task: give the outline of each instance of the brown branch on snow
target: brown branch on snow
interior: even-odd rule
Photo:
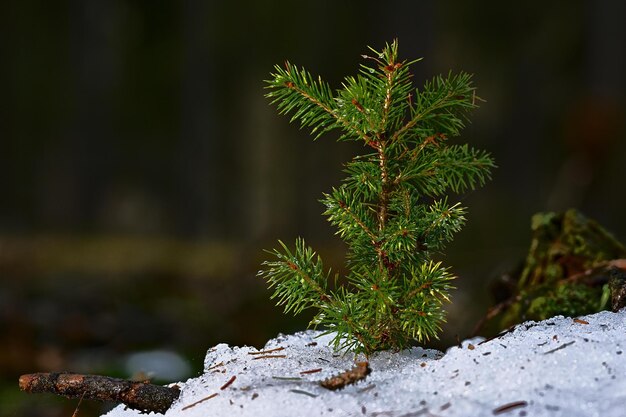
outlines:
[[[190,408],[194,407],[199,404],[203,402],[213,398],[219,395],[219,393],[213,393],[197,401],[182,408],[182,411],[186,410]]]
[[[498,407],[492,410],[493,415],[497,415],[501,414],[506,413],[515,409],[525,407],[529,404],[525,401],[516,401],[514,402],[508,403]]]
[[[371,372],[371,369],[368,362],[357,362],[353,368],[333,377],[328,378],[319,383],[321,386],[327,389],[332,390],[342,389],[347,385],[352,384],[358,381],[365,379],[367,375]]]
[[[28,393],[50,393],[72,398],[81,398],[106,402],[123,403],[129,408],[147,412],[165,413],[181,393],[178,387],[168,387],[156,385],[145,382],[139,382],[96,375],[88,375],[68,373],[36,373],[19,376],[19,388]]]
[[[271,349],[267,350],[264,350],[252,352],[248,352],[249,355],[263,355],[275,352],[284,350],[286,348],[282,347],[279,347]]]

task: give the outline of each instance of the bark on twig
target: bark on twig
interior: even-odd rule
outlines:
[[[333,377],[328,378],[320,382],[320,385],[326,389],[333,390],[341,389],[348,385],[364,379],[372,372],[368,362],[357,362],[353,368]]]
[[[145,382],[139,382],[96,375],[87,375],[68,373],[35,373],[23,375],[19,378],[19,386],[21,390],[30,393],[51,393],[71,398],[81,398],[100,401],[122,403],[130,408],[146,412],[165,413],[180,394],[179,387],[168,387],[156,385]]]

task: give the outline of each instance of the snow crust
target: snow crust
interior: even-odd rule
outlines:
[[[437,416],[507,416],[626,417],[626,309],[618,313],[604,312],[575,319],[559,317],[540,322],[527,322],[491,341],[478,338],[467,340],[443,353],[418,347],[396,353],[380,352],[369,358],[371,373],[367,378],[337,391],[330,391],[320,386],[319,381],[352,368],[356,358],[352,353],[339,354],[327,346],[330,336],[318,337],[320,333],[312,331],[280,336],[269,341],[261,352],[252,347],[231,347],[221,343],[208,351],[203,375],[180,384],[181,396],[166,413],[165,417],[260,416],[292,417],[303,416],[388,416],[392,417]],[[105,417],[140,417],[141,413],[118,406]]]

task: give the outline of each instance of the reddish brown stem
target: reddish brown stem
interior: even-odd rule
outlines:
[[[387,165],[387,161],[384,146],[380,146],[378,150],[379,156],[379,163],[381,174],[382,191],[381,192],[379,204],[379,229],[381,232],[385,229],[387,217],[387,210],[389,202],[388,178]]]
[[[36,373],[23,375],[19,379],[19,386],[21,390],[30,393],[50,393],[64,396],[68,398],[81,398],[106,402],[122,403],[132,409],[148,412],[165,413],[179,396],[180,392],[179,387],[168,387],[156,385],[145,382],[138,382],[96,375],[87,375],[68,373]]]

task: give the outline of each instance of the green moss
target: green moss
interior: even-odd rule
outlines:
[[[614,267],[612,261],[626,257],[626,248],[607,231],[595,221],[587,218],[576,210],[571,209],[563,213],[537,213],[531,219],[532,238],[528,254],[523,268],[511,297],[494,307],[493,311],[499,311],[500,330],[525,320],[543,320],[556,315],[576,316],[594,313],[610,307],[609,299],[620,289],[611,289],[609,285]]]

